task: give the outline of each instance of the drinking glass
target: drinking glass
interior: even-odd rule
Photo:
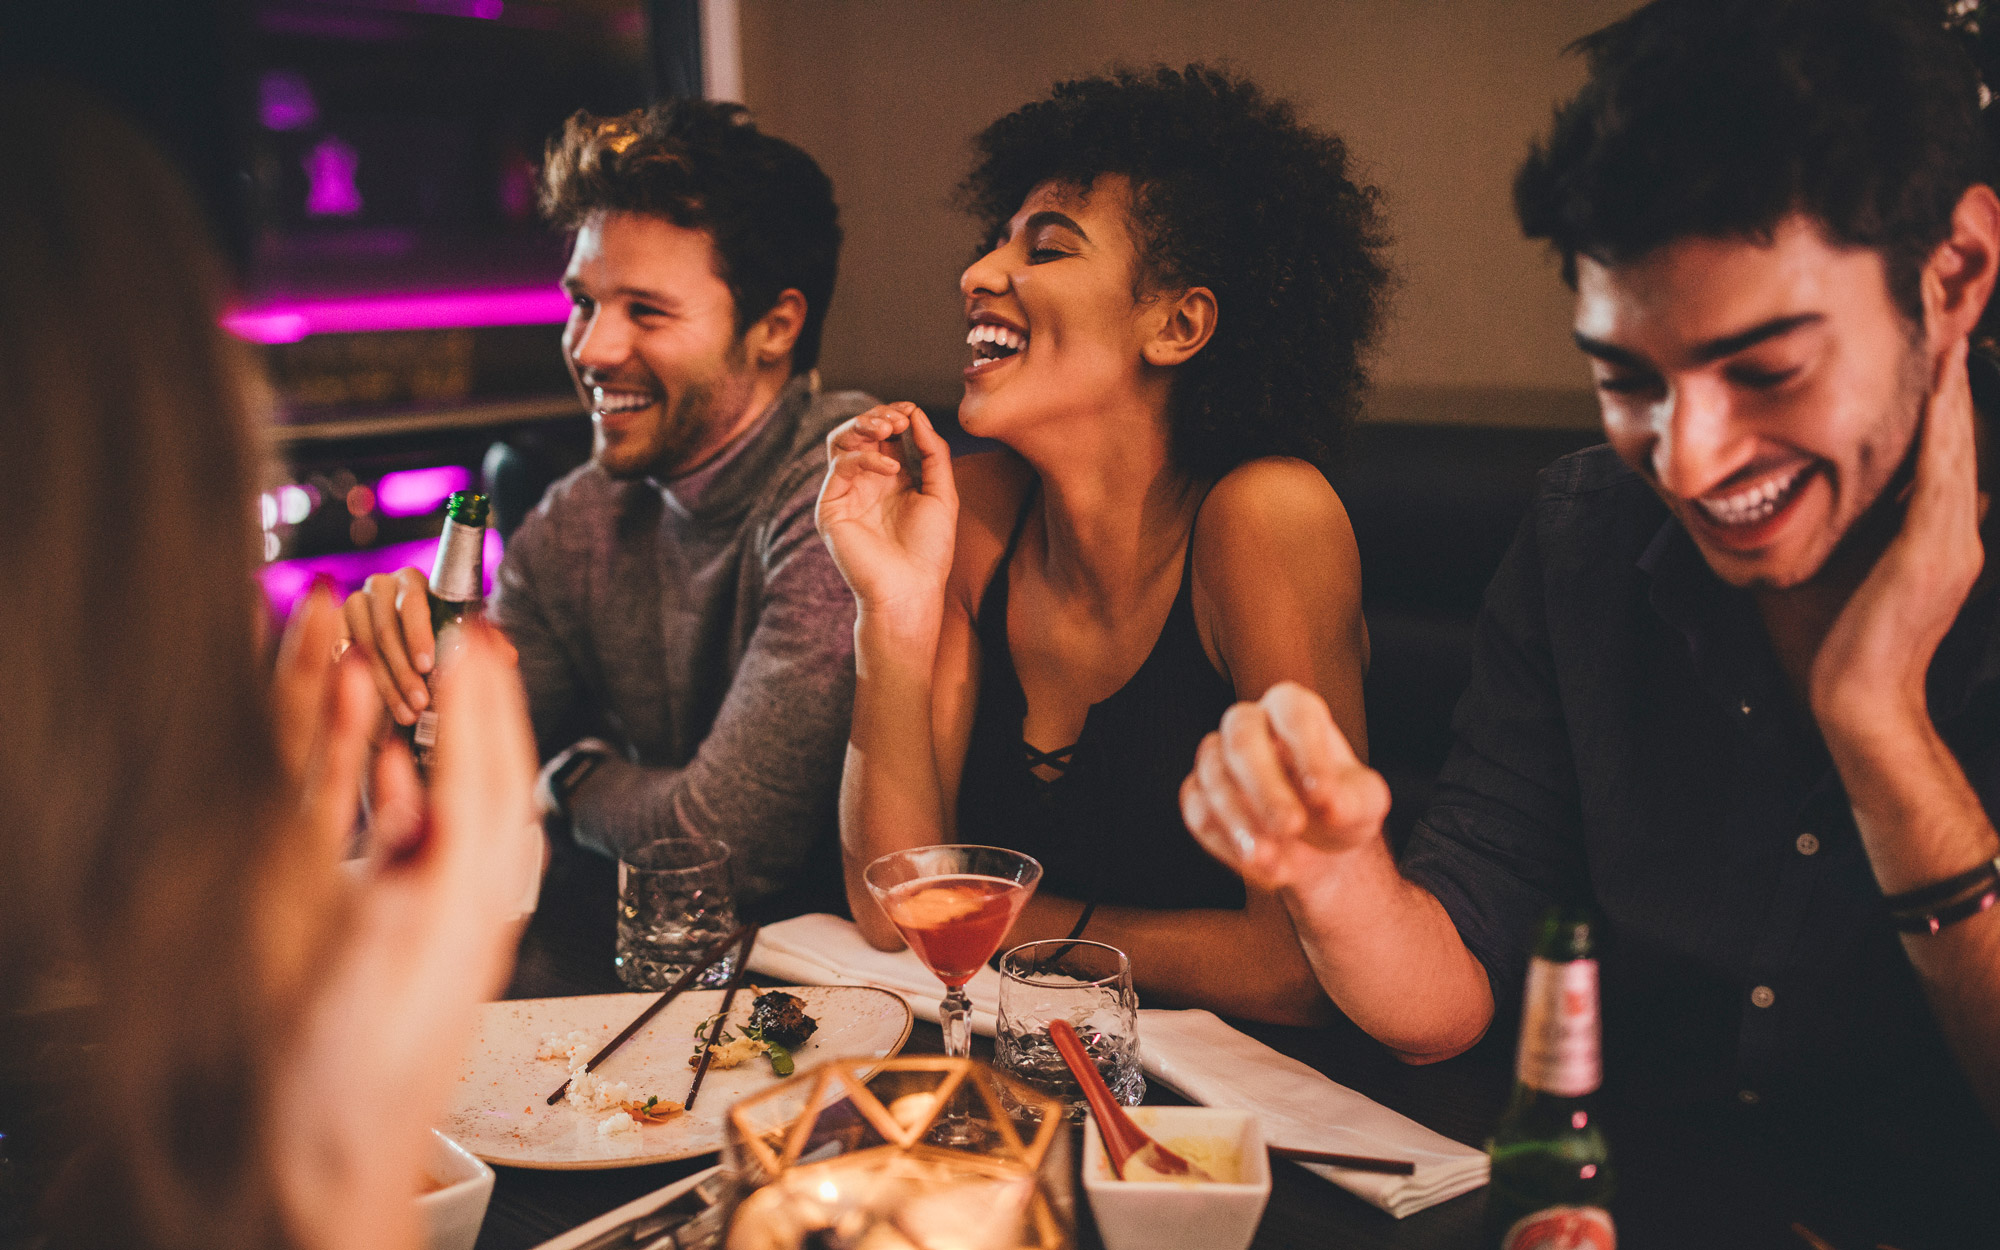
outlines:
[[[893,852],[873,860],[863,872],[872,896],[917,955],[947,988],[940,1005],[940,1024],[948,1057],[964,1057],[970,1054],[970,1002],[963,988],[1001,943],[1041,878],[1041,865],[1031,857],[1012,850],[974,845],[938,845]]]
[[[618,864],[617,934],[614,963],[621,980],[632,989],[664,990],[697,964],[703,952],[737,928],[731,883],[729,847],[718,839],[686,835],[652,842],[621,857]],[[734,973],[739,953],[734,948],[699,978],[702,987],[725,984]]]
[[[1049,1036],[1049,1022],[1060,1018],[1071,1023],[1116,1100],[1123,1105],[1139,1105],[1146,1091],[1138,1047],[1136,1003],[1127,955],[1116,947],[1092,941],[1055,938],[1014,947],[1002,958],[995,1066],[1047,1096],[1066,1102],[1069,1122],[1081,1122],[1086,1105],[1081,1088]]]

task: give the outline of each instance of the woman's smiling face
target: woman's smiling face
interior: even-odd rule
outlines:
[[[964,370],[965,394],[959,412],[967,432],[1012,443],[1021,435],[1056,421],[1064,424],[1129,402],[1146,391],[1148,369],[1142,350],[1165,318],[1164,301],[1146,296],[1143,269],[1130,221],[1132,188],[1122,175],[1100,175],[1088,189],[1046,182],[1030,192],[989,250],[966,269],[961,278],[973,362]]]

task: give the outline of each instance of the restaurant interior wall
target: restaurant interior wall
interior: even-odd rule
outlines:
[[[1360,176],[1383,190],[1399,284],[1367,409],[1332,477],[1356,527],[1372,656],[1365,687],[1372,763],[1388,777],[1394,797],[1391,837],[1402,837],[1424,806],[1451,742],[1450,714],[1469,677],[1475,620],[1485,588],[1530,501],[1538,468],[1601,437],[1585,364],[1569,340],[1570,296],[1546,250],[1522,239],[1510,203],[1514,169],[1557,103],[1581,83],[1582,67],[1564,47],[1636,7],[1632,0],[1261,0],[1257,4],[1162,0],[1012,0],[1007,4],[951,5],[915,0],[753,0],[740,6],[745,98],[765,127],[811,150],[835,181],[848,234],[822,356],[827,382],[918,402],[950,423],[966,351],[957,278],[975,243],[972,223],[950,204],[978,129],[1062,79],[1122,63],[1222,61],[1298,104],[1307,119],[1344,135]]]
[[[1401,286],[1378,362],[1375,419],[1576,427],[1595,421],[1584,367],[1568,339],[1568,294],[1542,247],[1522,240],[1510,205],[1513,171],[1554,104],[1581,83],[1582,67],[1563,47],[1636,7],[1632,0],[1260,0],[1256,4],[1190,0],[1020,0],[998,5],[935,4],[922,0],[756,0],[741,7],[745,97],[765,127],[801,144],[825,165],[838,190],[848,237],[823,355],[828,381],[951,408],[965,349],[956,280],[973,244],[972,224],[949,204],[978,129],[1062,79],[1120,63],[1222,61],[1299,104],[1307,119],[1344,135],[1364,177],[1383,188]]]

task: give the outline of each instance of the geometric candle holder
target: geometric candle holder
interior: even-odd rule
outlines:
[[[829,1061],[730,1107],[724,1161],[735,1205],[726,1250],[1057,1250],[1073,1240],[1074,1204],[1066,1106],[972,1059],[913,1055],[886,1061],[863,1059]],[[1025,1134],[1008,1109],[1010,1104],[1039,1119]]]

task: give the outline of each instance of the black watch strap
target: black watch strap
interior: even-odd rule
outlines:
[[[572,794],[591,773],[603,762],[604,756],[596,751],[575,751],[550,775],[550,791],[556,802],[557,810],[565,816],[569,815],[569,801]]]

